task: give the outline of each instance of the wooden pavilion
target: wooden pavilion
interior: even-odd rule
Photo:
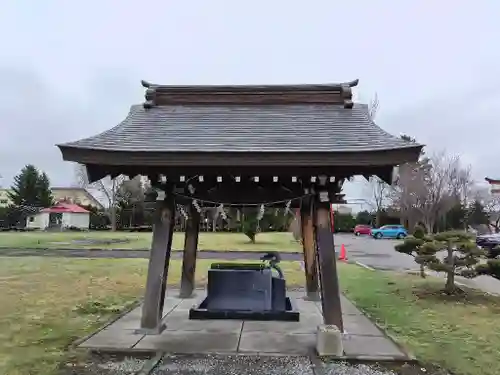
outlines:
[[[176,204],[185,205],[189,215],[184,248],[181,288],[181,297],[187,297],[193,293],[199,225],[199,203],[218,205],[264,206],[281,205],[300,209],[302,230],[307,296],[312,299],[321,298],[324,322],[343,329],[333,236],[330,225],[330,203],[340,203],[342,183],[352,175],[377,176],[391,184],[393,167],[403,163],[417,161],[422,146],[406,142],[385,132],[371,120],[367,105],[352,102],[352,88],[358,84],[356,80],[348,83],[313,85],[218,86],[167,86],[141,82],[146,89],[145,103],[132,106],[125,120],[110,130],[89,138],[59,145],[64,160],[85,164],[90,181],[96,181],[108,175],[147,175],[160,193],[158,197],[141,323],[142,332],[156,334],[162,331],[162,314],[171,249]]]
[[[490,193],[495,196],[499,196],[500,194],[500,179],[497,179],[486,177],[485,180],[490,186]]]

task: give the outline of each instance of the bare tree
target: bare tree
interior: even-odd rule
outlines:
[[[416,188],[414,192],[416,200],[415,207],[420,215],[421,220],[425,226],[428,232],[433,232],[436,222],[441,218],[460,200],[464,200],[468,198],[470,191],[471,184],[470,169],[463,167],[458,156],[449,156],[443,150],[429,158],[429,164],[428,168],[424,168],[419,181],[417,181]]]
[[[367,194],[369,197],[366,202],[370,205],[372,211],[374,211],[376,216],[376,225],[378,228],[381,224],[382,213],[384,209],[388,204],[389,196],[391,191],[389,185],[384,181],[378,177],[374,176],[367,181],[366,187],[368,191]]]
[[[413,228],[419,220],[419,215],[415,208],[419,191],[424,190],[422,185],[424,170],[423,164],[418,162],[416,163],[409,163],[402,165],[398,168],[398,174],[395,183],[392,185],[388,194],[393,210],[399,214],[401,220],[401,224],[408,228]]]
[[[390,187],[389,196],[390,208],[399,215],[402,225],[408,228],[413,228],[419,221],[419,215],[415,207],[417,195],[417,191],[422,190],[422,183],[426,169],[428,169],[429,159],[425,157],[422,150],[419,160],[413,163],[408,163],[398,166],[394,182]],[[403,133],[400,137],[404,141],[410,143],[416,143],[416,139]]]
[[[471,201],[474,184],[472,176],[471,165],[462,166],[459,158],[455,158],[455,162],[451,165],[450,178],[450,192],[452,196],[456,198],[457,202],[461,203],[462,205],[467,206]]]
[[[371,176],[367,182],[368,194],[370,198],[366,201],[371,207],[372,211],[375,211],[376,217],[376,227],[380,226],[381,222],[381,215],[385,206],[387,205],[387,200],[390,192],[389,185],[382,180],[376,176]],[[380,103],[376,92],[369,105],[369,115],[372,120],[374,120],[378,112],[379,107]]]
[[[378,111],[379,107],[379,102],[378,95],[376,92],[369,106],[369,115],[372,120],[374,120]]]
[[[80,187],[87,188],[91,187],[99,191],[106,199],[107,213],[110,219],[112,231],[116,231],[117,216],[116,216],[119,190],[122,184],[128,178],[122,174],[113,179],[108,176],[95,182],[89,182],[86,167],[80,164],[75,164],[75,183]]]
[[[142,180],[141,181],[141,176],[137,176],[131,179],[124,179],[118,187],[116,193],[116,200],[126,206],[132,206],[139,203],[144,202],[145,196],[145,187]]]
[[[435,228],[436,223],[457,203],[468,203],[471,194],[472,182],[470,167],[463,167],[458,156],[449,156],[443,151],[428,158],[423,158],[418,163],[401,165],[396,185],[392,192],[392,203],[402,214],[408,222],[410,227],[418,222],[423,224],[428,232],[432,232]]]

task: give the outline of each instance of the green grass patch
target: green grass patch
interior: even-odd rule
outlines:
[[[14,248],[49,248],[53,249],[64,248],[84,249],[88,248],[117,249],[149,249],[151,245],[152,232],[110,232],[106,231],[84,232],[71,232],[0,232],[0,246]],[[206,250],[265,251],[269,250],[285,252],[293,252],[302,251],[300,243],[294,240],[292,233],[288,232],[273,232],[259,233],[256,237],[256,242],[252,244],[245,235],[241,233],[201,232],[199,236],[199,250]],[[175,232],[173,240],[173,249],[182,250],[184,243],[184,232]]]
[[[58,373],[58,366],[75,353],[67,350],[69,344],[78,338],[88,334],[143,295],[147,269],[147,259],[79,259],[30,257],[16,258],[0,257],[0,375],[54,375]],[[290,285],[303,285],[304,279],[299,262],[282,262],[282,266]],[[181,260],[171,260],[168,281],[169,287],[179,287],[181,274]],[[197,287],[205,284],[209,266],[214,260],[198,260],[196,274]]]
[[[2,299],[0,306],[0,374],[11,375],[56,375],[60,364],[74,353],[66,349],[72,341],[91,332],[135,300],[143,295],[147,269],[147,259],[83,259],[28,257],[24,258],[0,258],[0,295]],[[431,278],[423,280],[415,276],[368,270],[353,265],[339,264],[341,287],[351,300],[384,327],[423,362],[439,365],[459,375],[495,375],[500,373],[498,354],[500,350],[500,326],[497,319],[500,313],[500,298],[469,291],[458,297],[448,297],[439,292],[445,281]],[[304,286],[304,276],[299,262],[281,262],[289,286]],[[181,260],[171,260],[168,283],[170,288],[179,286],[181,271]],[[207,270],[214,260],[198,260],[196,274],[197,287],[206,284]]]
[[[406,346],[422,361],[435,364],[461,375],[493,375],[500,374],[500,325],[498,321],[500,314],[500,298],[469,290],[464,295],[457,297],[450,297],[441,293],[441,289],[444,285],[444,280],[430,278],[423,280],[416,276],[369,270],[352,265],[342,265],[340,268],[341,286],[347,296],[360,308],[366,312],[397,338],[399,342]]]

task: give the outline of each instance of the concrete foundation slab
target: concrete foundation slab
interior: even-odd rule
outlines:
[[[392,341],[385,337],[381,336],[346,335],[348,336],[343,338],[343,343],[345,356],[353,358],[363,357],[376,358],[395,358],[399,359],[408,357]]]
[[[93,349],[108,349],[112,350],[115,349],[120,350],[133,348],[145,335],[137,334],[132,330],[120,330],[110,326],[110,327],[103,330],[94,335],[79,345],[79,347]]]
[[[342,311],[343,315],[363,315],[356,306],[343,295],[341,295],[341,303]],[[320,309],[321,309],[321,305],[319,304]]]
[[[162,334],[154,336],[146,336],[136,344],[134,348],[142,350],[149,350],[160,351],[168,353],[200,353],[204,354],[211,353],[233,353],[237,351],[240,334],[237,332],[232,333],[217,331],[207,332],[209,331],[163,331]]]
[[[246,353],[251,354],[308,355],[316,347],[316,332],[318,325],[322,324],[321,305],[317,302],[304,300],[304,292],[290,292],[289,295],[300,312],[300,322],[273,322],[226,320],[189,320],[189,309],[205,297],[203,291],[197,291],[195,298],[178,299],[178,291],[169,290],[166,297],[163,321],[167,328],[159,335],[136,334],[136,330],[140,327],[141,307],[136,308],[78,345],[83,348],[101,351],[125,351],[131,354],[146,351],[156,351],[179,354],[188,353],[211,354],[216,353],[235,354]],[[348,300],[342,296],[343,318],[347,335],[343,335],[344,357],[349,358],[368,357],[386,359],[391,356],[399,359],[408,357]]]
[[[317,314],[302,314],[299,322],[273,322],[245,321],[243,328],[243,333],[257,331],[263,332],[292,333],[315,333],[318,325],[322,323],[323,319],[321,315]]]
[[[242,332],[239,348],[239,352],[244,353],[249,353],[282,354],[280,353],[306,355],[314,348],[316,340],[316,335],[308,333],[303,334],[299,333],[258,332]]]
[[[374,336],[378,336],[383,337],[384,333],[377,328],[369,319],[362,315],[344,315],[343,324],[344,322],[344,329],[348,334],[353,335]]]
[[[189,320],[186,315],[188,311],[176,311],[178,310],[172,312],[163,319],[166,325],[166,330],[173,331],[209,331],[240,332],[242,328],[242,321],[234,320]]]

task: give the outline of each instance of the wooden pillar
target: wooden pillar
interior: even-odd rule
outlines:
[[[195,286],[195,273],[197,253],[198,241],[200,222],[200,214],[191,203],[188,213],[189,217],[186,222],[185,237],[183,256],[180,298],[188,298],[192,296]]]
[[[314,233],[314,226],[312,214],[312,200],[311,196],[301,200],[300,217],[301,229],[304,261],[304,265],[306,282],[306,290],[308,300],[319,301],[319,286],[317,262]]]
[[[336,263],[336,257],[334,243],[334,235],[331,230],[330,213],[330,201],[328,192],[320,190],[317,194],[313,207],[315,223],[315,230],[321,288],[321,299],[324,324],[333,325],[337,326],[340,331],[343,332],[343,323],[340,296],[340,291]]]
[[[149,260],[145,294],[142,310],[141,323],[141,327],[140,332],[148,334],[159,334],[164,328],[161,324],[169,265],[173,233],[175,222],[175,205],[173,195],[168,191],[164,200],[157,201],[154,217],[152,242]]]

